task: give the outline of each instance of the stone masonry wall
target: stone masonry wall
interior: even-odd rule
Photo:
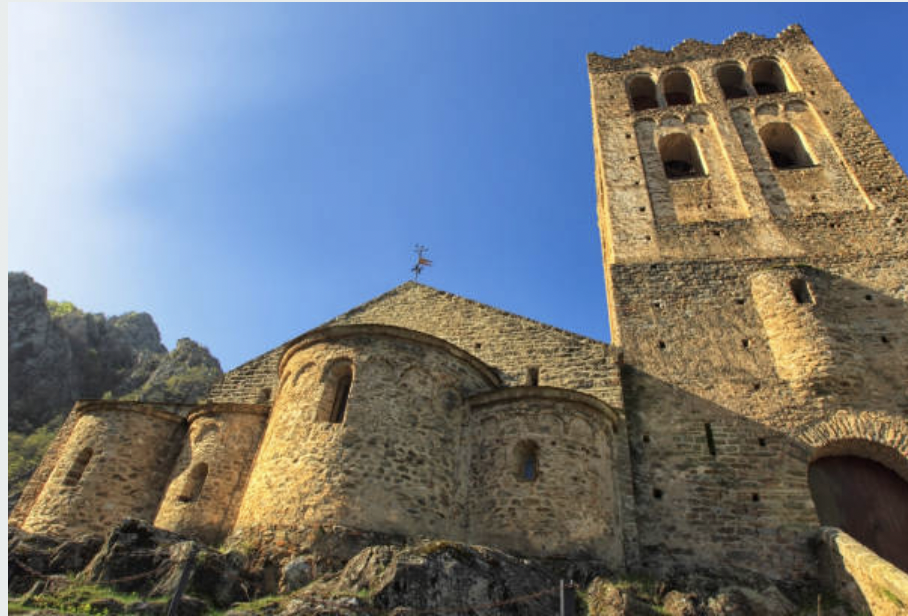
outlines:
[[[267,404],[272,401],[278,384],[277,377],[279,363],[288,345],[282,345],[230,371],[218,382],[211,387],[208,396],[209,401],[217,403],[262,404]]]
[[[496,369],[507,386],[526,385],[529,367],[539,368],[539,385],[578,391],[592,396],[620,412],[623,407],[618,353],[603,343],[414,282],[408,282],[379,297],[332,320],[328,325],[352,323],[380,323],[407,328],[441,338],[466,351]],[[615,472],[618,477],[626,558],[631,565],[636,562],[637,533],[633,513],[634,503],[631,482],[631,462],[626,438],[620,437],[615,440]],[[623,418],[618,432],[625,433]]]
[[[250,527],[265,526],[286,528],[290,533],[302,526],[338,524],[361,529],[404,534],[450,537],[462,536],[463,510],[458,507],[460,476],[466,472],[460,440],[468,396],[495,386],[493,376],[442,348],[383,332],[357,327],[353,335],[319,342],[289,352],[281,367],[282,386],[235,527],[248,536]],[[343,422],[335,423],[318,419],[327,397],[329,405],[337,392],[328,378],[335,361],[351,362],[353,378]]]
[[[78,419],[62,450],[54,470],[49,476],[22,526],[23,530],[67,537],[85,533],[103,533],[125,517],[153,520],[175,457],[178,453],[186,423],[181,415],[186,408],[171,408],[147,404],[96,401],[78,404],[74,410]]]
[[[173,469],[169,483],[155,519],[155,526],[194,537],[211,544],[219,543],[232,529],[268,417],[269,407],[261,405],[209,404],[189,416],[188,434]]]
[[[473,543],[499,546],[516,552],[560,556],[586,555],[606,560],[619,571],[624,567],[618,494],[614,474],[614,440],[618,417],[601,405],[560,390],[522,387],[478,396],[470,401],[470,422],[466,442],[471,449],[469,503],[469,540]],[[532,454],[535,463],[529,471],[526,467],[528,454]]]
[[[590,56],[599,216],[614,342],[624,352],[623,378],[641,556],[648,568],[733,565],[783,577],[813,576],[816,570],[807,542],[817,521],[807,482],[807,466],[817,447],[837,439],[865,439],[905,452],[907,349],[904,332],[908,330],[908,180],[801,29],[793,26],[772,39],[739,33],[719,46],[687,40],[667,53],[639,48],[618,59]],[[645,123],[664,124],[667,117],[681,118],[705,158],[711,194],[680,199],[675,179],[667,191],[651,179],[660,173],[651,141],[635,138]],[[657,84],[666,72],[682,69],[692,75],[697,99],[693,104],[632,111],[624,84],[632,75],[650,74]],[[750,85],[747,96],[726,101],[715,72],[719,66],[737,64],[750,78],[754,60],[773,59],[784,75],[787,92],[759,95]],[[801,135],[814,166],[780,170],[771,163],[758,131],[770,122],[785,122]],[[799,306],[788,285],[793,276],[805,278],[816,301]],[[713,205],[716,192],[738,199],[737,210]],[[706,115],[715,130],[701,132],[685,118]],[[717,151],[730,172],[716,173]]]
[[[857,613],[868,613],[874,616],[895,616],[905,614],[908,609],[908,573],[904,572],[878,556],[841,530],[823,527],[819,541],[820,562],[824,580],[829,590],[846,599]]]

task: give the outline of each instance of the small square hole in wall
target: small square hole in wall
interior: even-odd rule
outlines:
[[[749,339],[742,339],[741,342],[742,348],[744,348],[746,349],[750,347],[750,343]]]
[[[758,439],[758,443],[760,447],[766,447],[766,439],[762,437],[761,437],[759,438]]]
[[[735,298],[735,300],[734,300],[737,305],[744,305],[746,300],[744,299],[746,298]]]
[[[873,300],[873,296],[869,294],[868,294],[864,296],[864,299],[867,301],[871,301]]]
[[[660,350],[664,350],[666,348],[666,344],[664,341],[660,340],[658,342],[658,347]]]
[[[648,434],[644,434],[642,438],[642,441],[645,443],[649,443],[650,441],[650,437]]]
[[[663,496],[663,492],[661,489],[655,488],[654,488],[652,493],[654,498],[658,500],[661,500]]]
[[[752,502],[758,502],[760,501],[760,497],[758,493],[753,493],[751,498]]]
[[[480,350],[482,347],[482,343],[480,342],[478,342],[474,344],[474,349],[476,350]]]
[[[889,343],[889,341],[888,337],[884,335],[880,339],[882,343],[887,344]]]
[[[761,383],[757,382],[753,384],[753,390],[755,391],[759,391],[761,388]]]

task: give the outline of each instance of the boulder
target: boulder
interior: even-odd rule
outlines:
[[[373,610],[387,611],[404,607],[416,610],[461,610],[464,614],[493,613],[504,615],[549,615],[558,609],[558,580],[537,564],[492,549],[446,541],[434,541],[410,547],[388,546],[372,546],[361,551],[322,589],[314,589],[320,596],[347,597],[345,604],[339,606],[335,600],[330,607],[357,612],[362,599],[368,598]]]

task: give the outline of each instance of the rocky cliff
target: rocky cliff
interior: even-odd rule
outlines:
[[[10,466],[8,480],[12,500],[30,474],[62,417],[69,411],[75,400],[108,397],[160,402],[195,402],[206,395],[209,386],[223,375],[219,362],[206,348],[189,339],[181,339],[170,353],[162,343],[157,325],[149,314],[135,312],[109,317],[102,314],[84,312],[69,302],[48,301],[46,288],[24,273],[8,273],[8,356],[9,362],[8,417]]]

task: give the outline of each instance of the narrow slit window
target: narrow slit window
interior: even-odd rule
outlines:
[[[751,80],[755,91],[760,95],[787,92],[788,90],[784,74],[780,66],[774,60],[761,60],[754,62],[751,66]]]
[[[539,367],[529,367],[527,370],[527,385],[532,386],[539,386]]]
[[[813,304],[814,302],[812,294],[806,281],[802,278],[795,278],[790,281],[789,285],[793,296],[798,304]]]
[[[678,105],[686,105],[693,104],[695,100],[693,85],[690,77],[686,71],[674,71],[665,75],[662,81],[662,86],[664,95],[667,105],[671,106]]]
[[[669,180],[699,177],[704,176],[704,171],[696,145],[688,135],[681,133],[675,133],[666,136],[660,141],[659,149],[666,176]]]
[[[330,419],[330,423],[343,423],[352,382],[352,374],[348,371],[339,378],[336,390],[335,398]]]
[[[536,443],[532,441],[522,441],[515,447],[516,470],[516,474],[519,481],[526,482],[534,482],[538,477],[538,447]]]
[[[725,98],[730,100],[748,96],[748,92],[746,88],[744,71],[737,64],[727,64],[719,67],[716,72],[717,78]]]
[[[343,423],[345,418],[353,379],[352,363],[345,359],[331,363],[325,371],[322,378],[324,385],[323,395],[319,403],[316,413],[316,421],[339,424]]]
[[[656,95],[656,86],[652,79],[648,76],[638,75],[632,79],[628,84],[628,93],[630,100],[632,109],[638,111],[660,107]]]
[[[774,167],[778,169],[788,169],[807,168],[813,166],[813,162],[805,147],[801,138],[792,126],[786,123],[776,122],[765,125],[760,131],[760,136]]]
[[[710,423],[704,423],[707,444],[710,455],[714,457],[716,456],[716,446],[713,431]]]
[[[66,475],[63,481],[63,485],[68,486],[74,486],[78,484],[86,469],[90,461],[93,456],[93,452],[92,448],[84,448],[76,457]]]
[[[199,463],[192,468],[180,494],[178,498],[180,502],[193,502],[197,501],[201,494],[208,474],[208,465],[205,463]]]

